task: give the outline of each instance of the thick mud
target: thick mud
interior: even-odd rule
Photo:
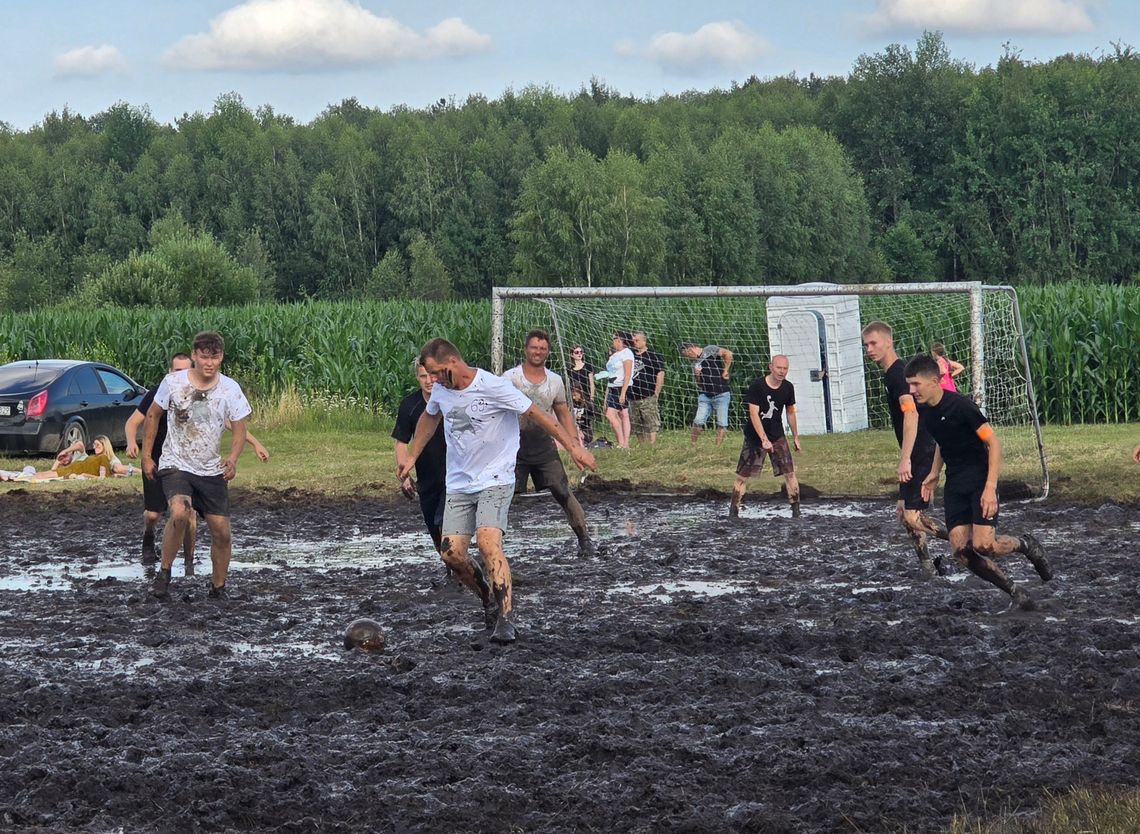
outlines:
[[[1007,613],[1003,594],[960,572],[948,580],[924,580],[888,501],[806,504],[798,521],[780,504],[752,503],[739,523],[728,523],[725,500],[586,494],[586,510],[602,544],[598,557],[580,561],[557,508],[547,497],[519,499],[506,545],[514,571],[519,642],[506,648],[487,643],[475,598],[448,585],[412,505],[364,498],[338,502],[301,494],[234,493],[235,563],[226,602],[206,599],[209,558],[205,531],[192,577],[176,566],[171,602],[153,601],[137,555],[141,505],[91,491],[44,494],[29,489],[0,495],[0,830],[21,832],[874,832],[942,830],[955,813],[1033,812],[1052,793],[1073,785],[1136,786],[1140,779],[1140,596],[1133,566],[1140,515],[1138,507],[1037,505],[1003,507],[1004,531],[1036,530],[1059,574],[1045,586],[1018,556],[1006,565],[1041,603],[1034,613]],[[344,628],[357,617],[373,618],[388,632],[383,653],[343,649]]]

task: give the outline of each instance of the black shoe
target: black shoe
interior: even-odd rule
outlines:
[[[729,519],[739,519],[739,511],[740,507],[736,504],[730,504],[728,515]]]
[[[597,552],[595,544],[589,539],[586,539],[578,543],[577,558],[591,558],[595,556]]]
[[[801,518],[801,513],[800,506],[799,502],[791,503],[792,518]]]
[[[1011,595],[1012,601],[1012,605],[1024,611],[1033,611],[1036,606],[1031,596],[1024,590],[1015,586]]]
[[[156,573],[152,584],[151,595],[160,600],[165,600],[169,599],[169,587],[171,579],[171,573],[170,569],[160,568]]]
[[[509,619],[509,616],[500,615],[496,623],[492,634],[490,640],[496,643],[505,644],[514,642],[517,638],[517,633],[515,628]]]
[[[1032,564],[1043,581],[1050,581],[1053,577],[1053,572],[1050,564],[1039,541],[1031,534],[1025,534],[1020,539],[1020,544],[1023,552]]]
[[[943,556],[935,556],[932,561],[934,567],[938,576],[943,577],[947,576],[951,574],[951,570],[949,565],[946,561]]]
[[[210,599],[223,600],[228,599],[229,596],[224,582],[221,586],[214,586],[211,581],[207,597]]]

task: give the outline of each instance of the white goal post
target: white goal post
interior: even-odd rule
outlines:
[[[863,357],[860,330],[869,321],[882,320],[893,326],[897,353],[905,360],[941,341],[948,355],[966,368],[956,380],[962,392],[972,397],[999,431],[1003,446],[1003,493],[1011,497],[1047,496],[1049,477],[1016,291],[1011,287],[960,282],[846,285],[825,283],[778,286],[594,287],[493,287],[491,361],[495,373],[521,360],[525,333],[540,328],[551,333],[551,367],[567,378],[571,344],[582,344],[595,369],[603,368],[614,330],[645,331],[650,347],[663,354],[667,377],[661,398],[663,428],[683,428],[692,415],[696,397],[690,362],[678,354],[681,342],[723,346],[733,352],[731,424],[737,427],[743,415],[739,399],[753,378],[765,372],[772,353],[789,354],[802,434],[889,427],[882,374]]]

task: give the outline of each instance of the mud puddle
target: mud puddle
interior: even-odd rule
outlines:
[[[1007,570],[1039,599],[1039,613],[1009,612],[1001,594],[960,571],[947,581],[923,579],[889,502],[805,503],[803,519],[789,519],[784,503],[753,501],[739,523],[728,524],[724,500],[586,494],[586,513],[601,545],[597,557],[581,560],[552,500],[529,498],[515,506],[506,545],[514,573],[519,643],[506,648],[487,643],[477,600],[447,582],[411,504],[253,493],[235,496],[231,599],[207,600],[208,536],[203,532],[194,576],[175,574],[170,603],[150,599],[138,553],[139,509],[134,500],[109,505],[84,498],[3,495],[0,541],[24,543],[0,556],[0,753],[0,830],[23,832],[572,832],[623,831],[887,832],[943,830],[953,814],[1032,809],[1070,785],[1130,786],[1140,780],[1140,618],[1132,539],[1140,519],[1136,507],[1036,505],[1003,508],[1002,529],[1035,531],[1051,552],[1059,577],[1044,586],[1024,561],[1007,560]],[[390,643],[384,653],[346,652],[339,646],[345,625],[362,615],[382,623]]]

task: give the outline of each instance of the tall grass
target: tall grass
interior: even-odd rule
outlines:
[[[471,362],[488,367],[490,338],[490,305],[487,301],[446,303],[392,302],[310,303],[178,310],[48,309],[19,314],[0,312],[0,362],[24,358],[88,358],[114,363],[145,385],[159,380],[173,351],[187,350],[194,334],[203,329],[218,329],[227,342],[225,372],[239,380],[252,398],[268,404],[290,396],[318,411],[392,415],[401,396],[415,387],[410,365],[421,346],[436,335],[452,339]],[[1140,287],[1073,284],[1019,289],[1029,355],[1042,421],[1057,424],[1135,421],[1140,418],[1140,366],[1134,355],[1140,343]],[[701,321],[713,327],[701,340],[725,345],[762,343],[767,338],[760,305],[743,300],[715,299],[702,303]],[[905,313],[888,298],[867,299],[862,318],[884,315],[918,344],[942,336],[952,325],[930,319],[930,311]],[[666,425],[683,425],[692,413],[692,385],[679,386],[662,406]],[[671,319],[656,338],[663,347],[691,336],[689,319]],[[765,369],[743,356],[733,373],[737,380],[748,380]],[[873,407],[873,425],[882,425],[885,415]],[[627,326],[638,326],[636,314]]]

